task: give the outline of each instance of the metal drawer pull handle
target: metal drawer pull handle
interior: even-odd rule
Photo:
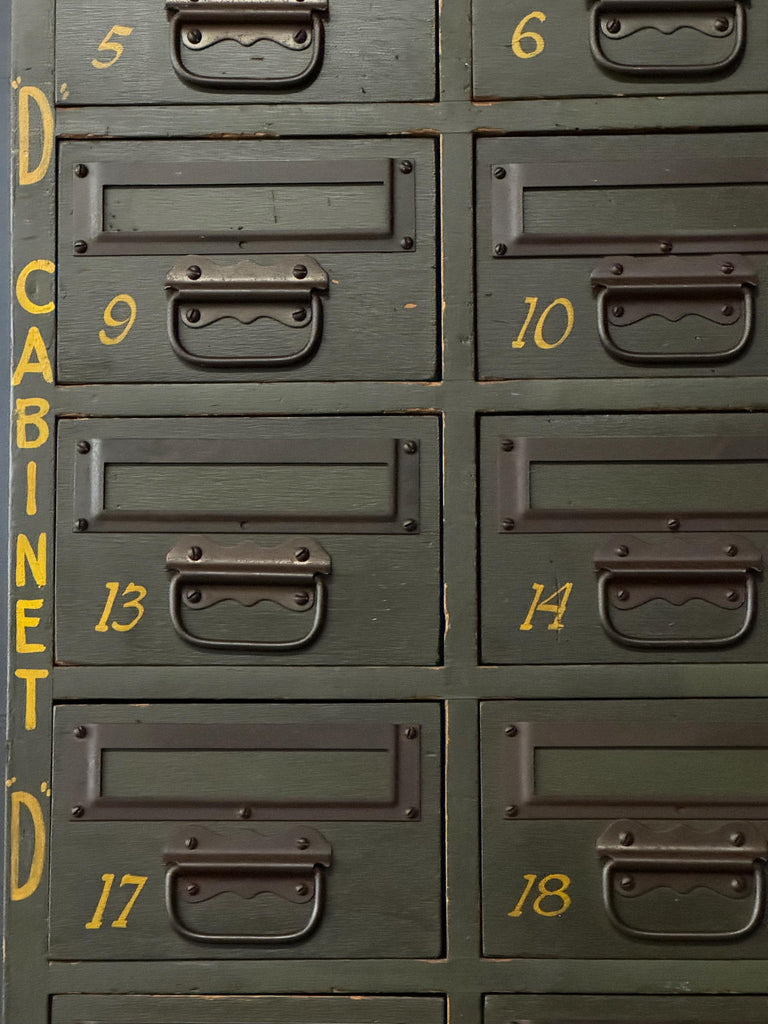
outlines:
[[[602,874],[602,900],[608,918],[616,929],[634,939],[661,941],[729,941],[745,937],[755,929],[764,916],[766,900],[764,864],[768,851],[765,840],[751,823],[739,822],[724,825],[714,831],[704,832],[686,825],[663,829],[650,828],[642,822],[618,821],[609,826],[598,839],[596,846],[598,856],[604,859]],[[628,924],[616,909],[617,889],[622,898],[634,899],[660,888],[671,888],[684,895],[697,888],[707,888],[729,899],[744,899],[750,887],[744,876],[751,877],[754,890],[749,917],[740,927],[718,931],[670,931],[643,929]]]
[[[316,830],[301,826],[277,837],[264,837],[254,833],[230,839],[191,824],[164,852],[165,874],[165,906],[171,925],[178,934],[190,941],[214,944],[281,945],[298,942],[309,937],[320,923],[325,907],[325,870],[332,864],[332,849],[327,840]],[[311,910],[305,924],[294,931],[270,934],[245,934],[207,933],[193,930],[182,921],[179,911],[180,879],[185,880],[184,897],[188,903],[205,902],[225,892],[233,892],[248,900],[261,893],[270,893],[296,904],[311,903]]]
[[[316,541],[301,537],[292,539],[277,547],[264,547],[248,544],[225,547],[214,543],[209,537],[192,535],[181,539],[167,555],[166,566],[172,573],[169,589],[169,610],[171,621],[178,635],[186,642],[205,649],[247,652],[275,652],[296,650],[309,646],[319,635],[324,625],[327,611],[327,591],[324,577],[331,573],[331,558]],[[266,601],[275,602],[293,613],[313,613],[312,622],[305,635],[295,640],[281,641],[220,640],[202,637],[192,633],[183,622],[182,605],[188,613],[208,608],[224,600],[234,600],[247,607]]]
[[[600,67],[614,74],[647,77],[653,76],[688,77],[719,74],[733,69],[742,57],[746,40],[746,13],[744,0],[632,0],[586,0],[593,5],[591,10],[590,43],[593,58]],[[606,56],[603,41],[626,38],[644,29],[654,29],[668,36],[682,28],[691,28],[709,37],[720,38],[733,37],[733,45],[729,53],[719,61],[707,64],[655,65],[621,63]]]
[[[719,255],[703,257],[617,257],[602,261],[590,276],[597,300],[597,322],[600,341],[610,356],[624,363],[667,365],[722,363],[736,358],[746,349],[752,339],[755,322],[755,290],[759,280],[742,256]],[[743,330],[737,343],[726,349],[713,352],[633,352],[619,346],[613,333],[651,316],[658,316],[675,322],[693,314],[726,327],[743,320]]]
[[[328,274],[312,257],[301,255],[280,258],[268,264],[245,261],[229,266],[222,266],[205,257],[191,256],[173,266],[166,278],[168,337],[174,353],[188,364],[210,368],[247,369],[289,367],[306,361],[316,354],[322,339],[324,318],[321,293],[327,293],[329,286]],[[303,330],[309,336],[301,348],[287,355],[255,356],[206,356],[193,354],[182,342],[180,335],[181,322],[190,329],[198,330],[226,317],[231,317],[245,325],[263,318],[272,319],[290,328]]]
[[[172,67],[180,79],[192,87],[236,91],[297,89],[309,85],[321,70],[324,54],[324,20],[328,15],[328,0],[166,0],[166,11],[170,18]],[[264,39],[293,51],[311,51],[305,67],[296,74],[269,78],[202,75],[189,69],[184,63],[183,52],[203,50],[229,39],[247,48]]]
[[[721,538],[688,544],[680,537],[675,544],[654,544],[635,536],[610,538],[605,549],[595,555],[595,567],[597,574],[598,608],[601,623],[608,636],[617,643],[627,647],[646,649],[675,649],[724,648],[736,644],[748,634],[754,625],[757,609],[757,590],[755,574],[762,572],[762,555],[744,538]],[[613,616],[638,607],[654,599],[660,599],[679,606],[695,598],[728,610],[744,607],[738,628],[730,634],[717,637],[637,637],[617,628]]]

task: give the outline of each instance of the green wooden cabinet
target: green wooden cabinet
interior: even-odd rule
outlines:
[[[765,540],[765,418],[759,414],[507,417],[487,416],[481,427],[481,650],[485,664],[566,663],[761,662],[766,659],[763,560]]]
[[[92,960],[438,957],[443,949],[443,884],[440,870],[442,726],[439,704],[220,704],[157,705],[140,712],[128,706],[71,706],[58,708],[55,715],[50,957]]]
[[[590,957],[606,959],[738,959],[766,957],[765,865],[768,854],[768,809],[763,782],[768,756],[768,705],[763,701],[488,702],[481,707],[481,734],[483,789],[483,950],[490,957]]]
[[[380,380],[431,379],[437,370],[435,145],[427,140],[402,140],[230,141],[223,145],[209,141],[64,143],[60,165],[57,375],[61,383],[298,380]]]
[[[768,222],[763,217],[768,186],[765,176],[766,137],[759,133],[716,137],[624,135],[481,140],[477,147],[477,369],[480,379],[713,377],[729,389],[728,378],[765,375],[768,362],[764,333],[763,289],[768,271]]]
[[[760,996],[694,997],[684,995],[624,996],[620,995],[574,996],[551,995],[547,996],[494,994],[484,997],[484,1020],[489,1024],[499,1024],[503,1021],[525,1019],[534,1024],[554,1024],[565,1021],[605,1024],[618,1021],[624,1024],[660,1024],[671,1021],[681,1024],[706,1024],[725,1021],[760,1021],[766,1012],[766,999]]]
[[[236,664],[240,663],[359,664],[436,664],[441,650],[438,424],[434,417],[304,418],[248,418],[237,419],[109,419],[60,424],[57,655],[63,661],[79,664]]]
[[[61,102],[76,104],[250,103],[263,102],[367,102],[429,100],[435,96],[435,50],[436,10],[434,0],[397,0],[383,9],[374,3],[343,0],[280,0],[268,4],[238,0],[133,0],[125,11],[107,9],[99,2],[59,0],[56,5],[56,72]]]
[[[768,27],[767,13],[761,5],[740,0],[653,3],[634,0],[587,0],[571,3],[556,2],[536,8],[525,0],[475,0],[473,11],[474,95],[479,98],[534,98],[550,96],[671,95],[765,91],[768,83],[761,52]]]
[[[241,997],[223,996],[213,999],[203,996],[174,997],[140,996],[56,995],[52,1003],[51,1024],[130,1024],[418,1024],[441,1024],[445,1019],[445,1003],[440,997],[318,996],[259,996]]]
[[[757,1024],[768,1016],[766,927],[766,464],[765,278],[768,271],[765,8],[758,0],[561,0],[542,6],[507,0],[158,0],[15,0],[11,92],[14,104],[10,606],[3,1024],[707,1024]]]

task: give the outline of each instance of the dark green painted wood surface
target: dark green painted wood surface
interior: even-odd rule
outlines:
[[[484,952],[493,957],[540,956],[553,958],[584,955],[597,958],[736,959],[765,956],[765,929],[761,926],[744,938],[725,941],[657,941],[622,935],[611,924],[601,896],[602,859],[595,848],[598,837],[615,820],[627,821],[627,832],[647,826],[656,830],[660,847],[655,860],[650,856],[634,877],[658,867],[676,827],[684,824],[704,834],[720,829],[733,832],[753,828],[764,837],[768,807],[761,785],[739,787],[739,780],[750,771],[749,759],[768,738],[768,704],[737,702],[485,702],[481,709],[483,892]],[[593,748],[552,748],[548,751],[566,777],[548,785],[537,754],[533,754],[528,802],[510,805],[510,791],[517,755],[509,749],[526,743],[528,723],[568,724],[574,743],[585,741],[591,724],[602,723],[606,732],[625,726],[635,742],[654,748],[656,728],[673,727],[662,748],[672,754],[675,744],[692,744],[669,764],[660,758],[651,771],[640,771],[641,748],[615,748],[635,770],[634,777],[617,787],[612,779],[598,789],[590,761],[602,752],[597,740]],[[744,926],[759,898],[750,876],[764,867],[748,858],[742,867],[745,890],[740,898],[727,898],[700,883],[689,892],[660,886],[641,896],[614,895],[619,914],[637,929],[726,932]],[[710,762],[707,741],[687,738],[696,724],[755,726],[763,738],[751,737],[751,749],[731,750],[730,787]],[[550,891],[564,887],[569,903],[559,896],[544,896],[537,915],[526,902],[519,917],[510,916],[523,890],[528,872],[559,876],[545,885]],[[713,805],[724,800],[745,808],[741,814],[707,809],[707,797]],[[703,872],[715,870],[716,857],[703,855],[696,865]],[[554,786],[562,798],[548,814],[547,799],[554,800]],[[609,817],[600,808],[601,798],[615,812]],[[594,811],[579,804],[592,795]],[[627,873],[616,860],[616,875]],[[718,740],[716,727],[710,740]]]
[[[57,91],[61,103],[84,104],[231,103],[234,96],[228,90],[192,88],[176,77],[169,62],[171,35],[163,4],[150,0],[134,0],[126,11],[106,10],[98,3],[71,4],[68,0],[59,0],[56,13]],[[353,103],[431,100],[435,91],[435,33],[436,13],[434,0],[397,0],[383,9],[373,0],[338,0],[329,7],[324,58],[317,79],[304,89],[256,90],[234,94],[237,101],[255,103],[275,97],[284,102],[342,102]],[[188,55],[187,65],[197,73],[214,77],[226,74],[252,78],[281,77],[299,72],[309,63],[308,51],[290,52],[274,43],[262,42],[250,48],[226,41],[196,55]],[[111,61],[115,51],[98,52],[99,45],[117,19],[134,31],[129,35],[112,37],[126,48],[123,57],[107,69],[93,68],[92,60]]]
[[[593,6],[599,7],[603,18],[619,21],[626,11],[610,4],[557,3],[537,6],[524,0],[475,0],[473,7],[474,94],[479,98],[535,98],[547,96],[594,96],[695,93],[732,93],[765,91],[767,83],[761,52],[768,26],[765,9],[759,4],[746,5],[746,44],[742,58],[721,73],[661,74],[639,77],[622,72],[620,67],[604,69],[595,62],[590,51],[590,17]],[[725,62],[735,51],[737,46],[733,23],[734,5],[724,4],[718,11],[695,11],[712,19],[728,14],[730,27],[723,36],[708,35],[686,26],[685,11],[678,14],[678,30],[665,33],[649,27],[625,38],[613,39],[600,32],[601,46],[607,58],[617,64],[692,66]],[[517,56],[512,47],[512,38],[519,25],[519,32],[536,33],[545,44],[537,56]],[[517,46],[523,55],[535,54],[540,44],[535,38],[522,38]],[[676,25],[673,17],[667,27]]]
[[[290,142],[255,142],[146,144],[67,144],[62,147],[58,297],[57,372],[61,383],[224,382],[258,380],[420,380],[434,377],[437,363],[435,147],[429,139]],[[410,160],[415,188],[415,247],[410,252],[372,240],[367,253],[313,251],[311,235],[333,239],[333,223],[324,219],[326,185],[309,185],[302,203],[293,198],[286,212],[295,218],[295,252],[282,259],[314,256],[330,277],[329,294],[323,297],[324,326],[317,356],[294,366],[244,370],[193,366],[176,357],[168,340],[166,274],[184,258],[172,244],[163,256],[139,244],[131,254],[132,230],[124,232],[125,255],[82,257],[73,255],[72,188],[74,165],[104,162],[138,176],[144,163],[164,162],[169,165],[206,161],[211,183],[216,177],[216,160],[224,170],[247,161],[267,162],[274,171],[274,186],[279,189],[282,168],[297,161],[310,162],[337,161],[340,175],[346,161],[391,160],[395,175],[401,162]],[[274,356],[303,348],[309,327],[296,331],[270,320],[244,325],[228,318],[198,331],[182,328],[183,343],[195,352],[212,357]],[[360,211],[353,205],[362,186],[348,185],[337,213],[357,233],[361,215],[386,216],[387,235],[391,210],[377,208],[389,196],[367,196]],[[104,314],[112,299],[127,293],[137,306],[135,324],[121,343],[102,343],[101,331],[109,340],[122,332],[105,326]],[[260,226],[263,220],[239,187],[219,189],[235,207],[233,226]],[[163,199],[171,229],[202,231],[199,215],[182,216],[175,200]],[[212,261],[223,267],[248,258],[249,247],[235,229],[229,253],[218,252]],[[143,230],[160,233],[159,251],[163,252],[161,227],[150,211],[144,211]],[[123,301],[113,312],[121,320],[131,312]],[[151,190],[137,187],[120,190],[139,198]],[[210,251],[202,241],[189,243],[203,254]],[[196,208],[200,208],[199,186],[191,190]],[[268,264],[269,256],[262,253],[250,258]],[[284,186],[293,197],[297,186]]]
[[[54,735],[54,784],[62,799],[53,806],[51,954],[52,959],[198,959],[202,956],[223,959],[300,958],[440,957],[443,946],[443,903],[441,861],[442,808],[441,803],[442,745],[440,708],[437,704],[310,705],[220,705],[158,705],[141,713],[130,707],[68,707],[57,711]],[[75,726],[85,718],[90,723],[198,723],[219,726],[228,724],[304,724],[320,733],[326,723],[358,725],[381,723],[419,727],[421,815],[415,820],[354,821],[354,801],[344,820],[326,821],[313,814],[303,823],[298,809],[270,821],[259,820],[259,788],[254,778],[250,788],[230,776],[229,799],[250,798],[254,807],[251,821],[148,821],[137,807],[135,820],[107,821],[71,819],[70,811],[76,787],[66,759]],[[286,946],[194,943],[177,936],[170,925],[163,898],[163,850],[180,831],[204,828],[233,841],[246,836],[278,836],[295,826],[315,829],[332,845],[333,861],[327,872],[325,908],[316,931],[308,939]],[[267,893],[244,899],[230,892],[193,906],[181,905],[179,913],[191,928],[212,933],[267,934],[298,929],[307,920],[309,908]],[[85,930],[80,908],[100,898],[102,865],[109,865],[116,858],[132,865],[130,873],[149,878],[123,929],[109,927],[109,909],[102,928]],[[326,793],[343,765],[325,767]],[[93,869],[85,873],[78,851],[87,846]],[[209,756],[214,773],[226,771],[214,750]],[[300,802],[311,807],[312,797],[306,792]],[[368,800],[375,799],[373,776]]]
[[[658,263],[658,289],[650,289],[651,304],[677,272],[677,240],[695,233],[720,235],[697,246],[697,252],[711,256],[715,273],[739,247],[739,227],[760,233],[761,184],[717,184],[764,150],[764,134],[719,135],[715,146],[709,137],[632,135],[479,140],[477,147],[477,358],[480,379],[696,377],[700,379],[761,376],[766,367],[761,287],[755,289],[756,318],[749,342],[735,357],[719,363],[705,362],[699,357],[733,349],[746,331],[745,297],[737,294],[727,300],[737,306],[738,322],[718,325],[704,315],[653,315],[627,327],[613,319],[609,328],[616,346],[638,354],[660,353],[662,358],[638,365],[615,357],[601,345],[598,330],[597,294],[589,278],[593,271],[649,249],[630,239],[634,235],[649,235],[657,255],[668,240],[673,254]],[[596,238],[592,255],[579,255],[576,243],[562,240],[561,255],[545,258],[533,254],[495,258],[491,191],[505,188],[509,180],[515,203],[520,198],[525,231],[541,242],[571,234]],[[552,163],[573,166],[573,179],[564,187],[526,190],[520,196],[511,176],[499,182],[492,173],[500,165],[539,165],[543,170]],[[656,187],[670,162],[691,161],[691,170],[711,175],[710,185]],[[615,162],[637,176],[637,187],[599,188],[590,183],[606,164]],[[746,258],[759,280],[765,278],[767,240]],[[688,363],[676,364],[662,359],[680,354],[690,356]],[[608,307],[620,305],[620,298],[609,297]],[[530,298],[538,300],[529,320]],[[727,167],[716,163],[727,152]],[[570,325],[566,301],[572,308]]]
[[[46,639],[46,651],[14,659],[10,667],[9,791],[39,795],[46,824],[51,766],[51,704],[114,701],[209,701],[212,715],[219,701],[444,700],[447,737],[445,842],[446,929],[444,957],[432,960],[338,958],[245,960],[49,960],[46,944],[49,892],[47,869],[29,899],[9,902],[5,972],[6,1024],[47,1024],[51,994],[100,994],[107,1000],[141,993],[154,1003],[157,996],[272,994],[446,994],[451,1020],[478,1024],[485,993],[545,993],[542,1010],[563,1016],[563,998],[580,1014],[574,994],[627,993],[687,996],[679,1011],[665,1005],[664,1016],[702,1014],[688,993],[720,993],[713,1014],[746,1018],[742,993],[765,993],[765,960],[754,953],[737,959],[658,957],[588,959],[581,948],[561,959],[544,954],[498,959],[481,955],[478,700],[496,698],[587,698],[745,697],[736,709],[748,722],[755,699],[766,696],[765,666],[759,661],[728,664],[597,665],[587,664],[498,667],[479,665],[476,558],[478,414],[490,412],[566,414],[766,409],[765,379],[749,360],[727,384],[715,374],[643,380],[628,372],[605,380],[572,377],[564,370],[548,379],[476,381],[473,216],[476,135],[518,136],[521,152],[533,133],[556,137],[535,145],[579,145],[578,133],[594,133],[615,148],[607,133],[660,133],[646,145],[664,147],[666,132],[725,157],[724,135],[742,129],[757,140],[765,125],[764,99],[752,84],[733,94],[727,81],[708,80],[704,97],[653,88],[647,96],[471,103],[471,9],[467,0],[444,3],[439,13],[438,102],[319,102],[322,78],[305,93],[307,102],[197,96],[194,104],[179,102],[164,90],[150,111],[134,107],[129,90],[101,91],[87,107],[63,80],[53,83],[53,0],[26,0],[15,7],[14,82],[41,88],[57,107],[56,130],[61,141],[87,146],[104,139],[209,140],[223,148],[227,135],[245,143],[268,136],[307,145],[319,138],[433,138],[438,152],[440,360],[436,381],[422,381],[409,368],[387,380],[366,369],[366,380],[287,380],[261,385],[240,381],[153,384],[148,372],[125,367],[113,378],[104,364],[62,370],[56,386],[31,373],[19,383],[13,399],[45,396],[54,417],[320,416],[441,415],[443,422],[442,470],[446,512],[442,540],[442,598],[445,613],[444,664],[418,667],[247,665],[53,665],[51,571],[34,637]],[[55,259],[54,165],[39,183],[15,188],[14,274],[34,259]],[[11,495],[14,529],[53,534],[53,442],[34,452],[17,452]],[[53,353],[55,318],[31,316],[16,306],[14,334],[15,363],[33,322]],[[50,673],[38,682],[36,730],[25,729],[25,685],[13,673],[34,664]],[[25,507],[25,470],[32,453],[38,458],[38,513],[30,519]],[[59,47],[59,62],[72,62],[74,83],[87,80],[92,56],[78,45],[68,54]],[[81,322],[83,335],[94,336],[84,311],[70,307],[58,328]],[[30,279],[30,295],[45,303],[53,294],[48,278]],[[147,84],[170,72],[163,62],[156,68],[140,65]],[[532,1020],[536,1004],[525,1002],[517,1015]],[[23,837],[22,870],[27,866],[29,824]],[[30,582],[13,596],[39,596]],[[104,282],[118,284],[104,257]],[[421,70],[411,68],[408,100]],[[76,854],[93,874],[87,848]],[[33,106],[33,143],[40,145]],[[81,565],[83,580],[99,573]],[[88,293],[104,285],[90,279]],[[400,69],[387,69],[393,83]]]
[[[676,641],[736,635],[748,611],[745,598],[724,609],[705,599],[689,598],[682,604],[656,598],[626,611],[611,605],[611,618],[620,634],[670,641],[669,649],[629,649],[606,634],[598,610],[598,577],[595,560],[604,551],[609,554],[626,541],[631,561],[633,546],[659,545],[672,559],[679,553],[702,559],[709,548],[719,553],[732,544],[763,550],[763,534],[739,527],[736,515],[765,508],[759,457],[738,464],[721,451],[724,439],[742,437],[746,443],[765,434],[765,417],[753,414],[697,416],[487,417],[481,423],[481,660],[490,664],[587,662],[642,663],[765,661],[761,571],[753,576],[758,594],[756,623],[741,641],[717,650],[693,643],[675,646]],[[504,481],[511,485],[516,471],[500,462],[503,441],[538,437],[563,439],[560,461],[526,465],[533,513],[562,509],[564,519],[562,532],[537,532],[534,519],[528,528],[500,497]],[[653,451],[638,456],[636,462],[621,462],[610,440],[631,437],[623,456],[632,460],[632,445],[646,438],[658,438],[658,459],[672,457],[671,465],[653,463]],[[605,462],[590,477],[591,463],[585,456],[568,459],[570,438],[602,437],[604,454],[593,459]],[[556,612],[533,611],[537,584],[543,586],[541,601],[570,582],[565,612],[555,624]],[[718,523],[697,527],[692,514],[709,511]],[[583,513],[605,510],[605,525],[590,525]],[[645,524],[626,523],[633,510],[647,515]],[[686,445],[676,460],[673,445],[677,437]],[[505,533],[502,522],[511,514],[513,525]]]
[[[61,423],[59,430],[59,496],[57,661],[72,664],[341,664],[437,664],[441,655],[441,619],[439,517],[440,487],[438,425],[435,416],[352,419],[250,418],[246,419],[146,419]],[[346,525],[367,496],[364,480],[349,480],[347,502],[339,490],[327,497],[336,514],[318,528],[301,528],[301,494],[291,507],[260,503],[258,487],[245,494],[235,483],[237,462],[211,469],[221,482],[202,498],[208,508],[217,508],[216,493],[230,494],[244,502],[245,524],[236,523],[229,534],[212,532],[203,518],[197,530],[223,546],[249,542],[270,548],[304,536],[317,541],[331,557],[331,572],[327,580],[329,610],[322,631],[313,645],[291,652],[243,654],[225,650],[208,652],[184,642],[174,631],[168,613],[169,574],[164,563],[167,554],[188,532],[149,512],[145,531],[131,534],[72,530],[78,515],[70,505],[77,447],[84,429],[89,437],[149,439],[158,437],[223,440],[236,460],[239,443],[252,440],[301,443],[321,437],[329,441],[327,460],[334,460],[334,440],[418,441],[419,474],[418,529],[411,533],[399,522],[368,534],[346,533]],[[297,639],[308,632],[314,612],[297,614],[267,602],[249,609],[229,600],[204,610],[183,612],[189,630],[197,635],[235,641],[247,639],[271,642]],[[132,630],[95,631],[107,597],[106,582],[125,578],[147,589],[145,616]],[[195,466],[153,467],[135,502],[150,509],[170,497],[173,507],[184,511],[184,493]],[[251,523],[265,507],[277,524],[293,512],[300,521],[281,532]],[[309,487],[315,477],[299,460],[284,483],[289,488]],[[89,571],[95,560],[102,564],[106,575],[100,580]],[[128,611],[120,622],[130,622],[135,613]]]
[[[51,1024],[81,1024],[86,1019],[91,1024],[227,1024],[364,1024],[440,1024],[445,1019],[446,1007],[440,997],[400,998],[370,996],[304,997],[285,998],[264,996],[211,998],[202,996],[161,998],[137,996],[120,997],[59,995],[53,998]]]

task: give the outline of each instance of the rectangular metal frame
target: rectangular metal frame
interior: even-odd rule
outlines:
[[[514,439],[514,447],[508,451],[500,446],[497,459],[498,533],[509,533],[502,524],[505,519],[514,519],[514,533],[622,532],[627,531],[668,533],[667,520],[671,514],[679,521],[679,531],[768,531],[768,495],[764,514],[723,510],[719,512],[703,512],[678,506],[654,513],[633,511],[629,509],[606,512],[602,510],[530,509],[530,463],[535,462],[593,462],[616,463],[685,461],[715,463],[727,461],[768,461],[768,439],[756,437],[643,437],[571,437]],[[702,454],[706,440],[716,441],[717,455]]]
[[[697,231],[652,233],[633,235],[621,233],[621,221],[617,217],[617,234],[599,236],[563,233],[540,235],[525,232],[524,193],[527,188],[546,189],[562,189],[691,185],[768,184],[768,163],[762,159],[746,158],[738,161],[723,159],[670,161],[663,165],[657,162],[640,165],[633,161],[502,164],[505,176],[491,178],[492,213],[491,246],[505,245],[507,251],[495,253],[497,257],[544,256],[581,256],[617,253],[658,255],[660,243],[673,240],[675,254],[726,252],[744,253],[768,251],[768,221],[764,229],[753,231],[713,231],[704,226]]]
[[[67,786],[72,779],[71,803],[84,809],[79,821],[216,820],[238,820],[238,809],[248,806],[251,820],[417,821],[420,814],[420,734],[406,736],[405,727],[398,724],[378,724],[362,723],[222,724],[212,723],[137,723],[85,724],[86,732],[82,739],[71,733],[57,741],[66,744],[62,757],[63,778],[58,779],[59,786]],[[102,795],[102,752],[105,748],[153,751],[176,750],[221,751],[252,749],[273,750],[386,750],[390,755],[394,800],[391,804],[301,803],[275,803],[250,797],[248,793],[237,793],[228,801],[198,799],[192,790],[187,800],[111,798]]]
[[[84,240],[88,250],[78,257],[118,255],[123,256],[168,254],[267,253],[287,253],[309,251],[316,253],[415,251],[417,245],[415,183],[416,168],[409,174],[394,174],[392,158],[371,160],[355,159],[332,161],[227,161],[223,156],[221,161],[141,162],[94,161],[87,164],[88,172],[85,177],[73,176],[73,243]],[[390,230],[372,236],[369,231],[350,231],[338,236],[312,233],[310,224],[302,233],[270,235],[268,231],[223,231],[213,236],[182,230],[171,233],[133,232],[110,232],[105,228],[103,193],[109,186],[229,186],[278,183],[282,185],[315,184],[319,186],[342,183],[365,184],[379,181],[390,199]],[[413,241],[406,250],[400,243],[405,236]]]
[[[684,723],[639,725],[616,722],[570,722],[515,722],[516,733],[505,740],[501,754],[502,794],[499,805],[488,810],[498,817],[505,817],[505,807],[514,806],[518,809],[515,819],[598,819],[627,816],[656,819],[705,819],[742,818],[768,820],[768,789],[763,803],[746,800],[719,801],[715,796],[699,803],[686,799],[668,800],[588,798],[564,800],[537,796],[535,792],[534,761],[536,747],[588,748],[598,746],[611,749],[660,747],[682,749],[702,746],[713,748],[768,748],[768,724],[744,723],[688,724]],[[484,772],[489,769],[484,761]],[[499,721],[499,730],[505,725]]]
[[[290,532],[361,534],[403,534],[403,522],[411,519],[418,525],[410,533],[418,534],[420,486],[420,453],[403,453],[403,442],[396,438],[366,439],[307,438],[299,440],[274,440],[208,439],[191,436],[187,438],[89,438],[89,452],[75,454],[74,517],[87,520],[89,532],[160,532],[177,533],[204,529],[219,533]],[[251,463],[291,465],[376,463],[389,465],[393,500],[393,514],[382,520],[374,517],[342,519],[260,517],[256,511],[246,509],[235,513],[207,512],[193,513],[170,509],[166,512],[109,510],[105,507],[104,490],[105,466],[110,463],[153,464],[227,464],[234,467]],[[247,522],[247,532],[240,526]]]

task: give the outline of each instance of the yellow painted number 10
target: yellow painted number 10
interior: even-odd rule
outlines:
[[[573,305],[569,299],[561,297],[552,301],[539,316],[534,329],[534,344],[541,349],[548,350],[556,348],[568,339],[573,329],[575,321],[575,314]],[[538,297],[525,297],[525,302],[528,307],[528,313],[521,329],[517,337],[512,343],[512,349],[522,349],[526,343],[526,336],[536,314],[539,301]],[[544,331],[548,319],[558,308],[562,311],[560,317],[556,319],[562,323],[564,318],[565,325],[559,337],[555,339],[551,334],[549,339],[544,337]]]
[[[537,874],[524,874],[526,885],[514,909],[507,915],[516,918],[522,916],[524,908],[534,886],[538,880],[538,893],[531,905],[533,911],[537,914],[544,917],[557,917],[566,912],[571,905],[571,898],[567,891],[571,883],[570,877],[564,874],[555,874],[544,875],[540,879]]]

